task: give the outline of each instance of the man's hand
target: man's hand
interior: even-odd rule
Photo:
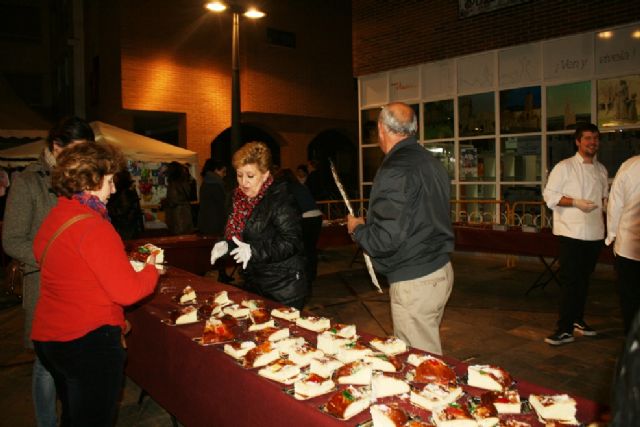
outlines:
[[[594,202],[588,200],[578,199],[573,199],[572,205],[577,208],[586,213],[588,213],[592,211],[598,207]]]
[[[347,218],[347,222],[348,234],[352,234],[357,226],[362,225],[365,223],[364,218],[362,217],[356,217],[352,215],[348,215]]]

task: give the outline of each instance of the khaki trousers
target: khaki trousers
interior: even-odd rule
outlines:
[[[391,283],[390,293],[391,311],[394,328],[394,334],[412,346],[438,355],[442,354],[439,330],[445,307],[450,295],[453,285],[454,275],[451,263],[449,261],[445,266],[428,275],[416,279]]]

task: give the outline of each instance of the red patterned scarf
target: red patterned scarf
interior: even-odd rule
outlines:
[[[105,220],[111,221],[105,204],[96,196],[90,194],[86,192],[81,192],[73,194],[72,198],[78,201],[82,204],[87,206],[100,214]]]
[[[225,230],[225,240],[231,240],[234,236],[241,240],[242,240],[242,235],[246,222],[251,215],[255,207],[262,199],[266,191],[271,185],[273,182],[273,178],[271,174],[263,184],[259,192],[254,198],[250,198],[243,193],[239,187],[235,189],[233,199],[233,209],[232,213],[229,217]]]

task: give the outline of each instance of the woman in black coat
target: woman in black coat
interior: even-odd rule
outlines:
[[[243,267],[242,273],[246,290],[302,310],[307,292],[307,283],[300,215],[295,200],[288,190],[286,182],[279,180],[274,181],[270,172],[271,164],[271,153],[265,144],[258,142],[249,142],[242,147],[234,154],[232,162],[236,172],[238,187],[233,194],[233,209],[225,229],[225,239],[215,244],[211,254],[211,264],[228,253]]]

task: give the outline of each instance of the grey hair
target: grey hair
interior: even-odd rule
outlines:
[[[414,136],[417,132],[417,119],[415,114],[412,114],[410,122],[402,122],[394,116],[393,111],[387,107],[389,106],[384,106],[380,112],[378,120],[390,133],[407,136]]]

